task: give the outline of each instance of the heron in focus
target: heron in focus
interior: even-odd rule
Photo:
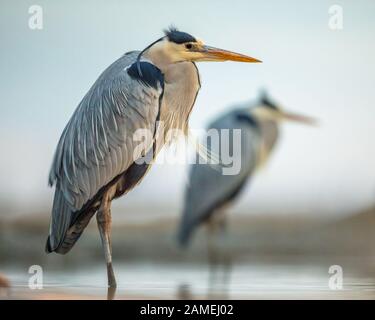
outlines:
[[[227,129],[233,135],[235,128],[240,130],[240,140],[228,139],[228,151],[233,154],[233,162],[237,161],[240,165],[238,174],[226,175],[212,165],[197,163],[193,164],[190,169],[189,180],[185,195],[184,207],[178,233],[178,241],[181,246],[186,246],[189,242],[194,231],[202,224],[206,224],[208,233],[209,248],[209,255],[213,256],[213,236],[220,234],[225,230],[226,223],[225,208],[238,197],[247,182],[260,166],[266,162],[278,139],[279,133],[279,123],[286,120],[308,124],[316,123],[312,118],[284,111],[263,93],[257,103],[238,106],[209,124],[208,130],[213,129],[218,131],[219,145],[222,146],[222,137],[220,133]],[[241,146],[240,151],[236,154],[234,146],[235,142]]]
[[[150,168],[153,159],[167,141],[170,135],[158,133],[179,130],[187,134],[189,117],[195,102],[200,86],[200,78],[195,62],[206,61],[220,61],[261,62],[255,58],[208,46],[188,33],[170,27],[164,36],[149,45],[143,51],[132,51],[125,54],[109,66],[99,77],[79,104],[65,128],[57,145],[49,177],[49,185],[55,185],[55,190],[49,234],[46,245],[46,251],[66,254],[74,245],[95,213],[101,237],[107,269],[108,287],[117,287],[112,265],[111,228],[111,201],[128,192],[140,182]],[[134,138],[139,128],[151,132],[151,138],[139,149],[139,141]]]

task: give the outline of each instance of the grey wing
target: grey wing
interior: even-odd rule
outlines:
[[[234,198],[244,185],[250,175],[256,167],[260,140],[259,131],[255,128],[243,123],[224,123],[219,126],[226,128],[237,128],[241,130],[241,150],[234,149],[233,158],[233,165],[239,166],[239,170],[234,170],[235,174],[231,174],[227,175],[223,174],[222,168],[215,168],[206,164],[193,164],[190,171],[189,184],[186,190],[184,208],[178,234],[178,240],[181,245],[186,245],[194,229],[213,214],[215,210]],[[228,142],[233,143],[232,138]]]
[[[49,251],[56,249],[62,240],[67,229],[74,218],[74,214],[79,210],[104,186],[117,176],[123,172],[136,160],[142,156],[140,147],[139,154],[134,153],[139,142],[133,140],[133,135],[137,129],[147,129],[154,133],[160,109],[160,100],[163,90],[163,82],[158,73],[160,81],[152,83],[131,77],[128,72],[128,68],[132,66],[138,54],[134,52],[120,58],[104,71],[80,103],[63,132],[56,150],[49,178],[50,185],[56,184],[49,239]],[[159,72],[154,70],[150,67],[152,72]],[[152,140],[148,148],[152,147]]]

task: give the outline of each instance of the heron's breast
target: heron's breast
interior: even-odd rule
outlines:
[[[163,98],[160,117],[160,124],[163,128],[164,134],[166,140],[172,140],[175,135],[173,132],[181,131],[181,134],[185,134],[187,130],[189,117],[197,96],[200,86],[200,81],[198,71],[195,65],[190,62],[182,62],[174,65],[167,69],[164,75],[165,81]],[[171,141],[165,141],[166,143]]]

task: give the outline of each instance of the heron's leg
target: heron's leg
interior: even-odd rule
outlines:
[[[210,282],[213,283],[219,284],[218,277],[220,276],[219,267],[221,266],[223,267],[222,278],[222,284],[224,285],[229,283],[230,274],[231,270],[231,258],[224,248],[227,228],[227,216],[224,208],[220,208],[213,214],[207,224],[208,248],[208,254],[210,266]]]
[[[112,265],[112,258],[111,235],[111,207],[110,209],[111,202],[114,192],[115,191],[111,188],[104,194],[102,200],[101,205],[96,215],[97,219],[98,227],[100,234],[102,242],[107,268],[108,286],[112,288],[116,288],[117,284],[116,283],[115,277]]]
[[[229,283],[232,265],[232,258],[230,252],[231,251],[225,250],[225,244],[227,236],[228,223],[228,219],[226,213],[222,208],[221,211],[218,215],[217,218],[218,227],[218,231],[220,239],[220,243],[222,248],[220,256],[221,258],[221,262],[223,269],[223,274],[222,272],[223,280],[223,285],[227,285]]]
[[[226,233],[227,227],[227,223],[226,214],[224,210],[225,209],[220,208],[215,211],[215,212],[211,217],[208,226],[208,232],[210,236],[211,248],[212,251],[215,256],[217,261],[220,259],[219,254],[219,249],[223,244],[224,237]]]
[[[212,218],[207,221],[206,225],[207,245],[207,249],[208,259],[210,263],[214,263],[216,260],[216,256],[215,237],[215,230],[216,228],[214,220]]]
[[[216,280],[216,268],[218,264],[218,258],[216,244],[215,237],[217,230],[217,225],[215,219],[214,220],[212,216],[206,223],[207,245],[207,251],[209,267],[209,281],[210,287],[214,287]]]
[[[109,286],[107,290],[107,300],[113,300],[115,298],[116,290],[116,286]]]

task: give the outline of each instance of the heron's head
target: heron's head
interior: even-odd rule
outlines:
[[[297,122],[308,125],[316,125],[316,119],[311,117],[291,112],[283,110],[281,107],[271,100],[264,91],[261,95],[259,103],[256,107],[250,109],[251,114],[261,121],[273,121],[277,122],[286,121]]]
[[[165,36],[156,41],[144,50],[146,56],[151,59],[154,63],[163,65],[187,61],[193,62],[206,61],[234,61],[254,63],[261,61],[252,57],[229,51],[205,45],[202,41],[187,33],[178,30],[174,28],[171,28],[165,31]]]

